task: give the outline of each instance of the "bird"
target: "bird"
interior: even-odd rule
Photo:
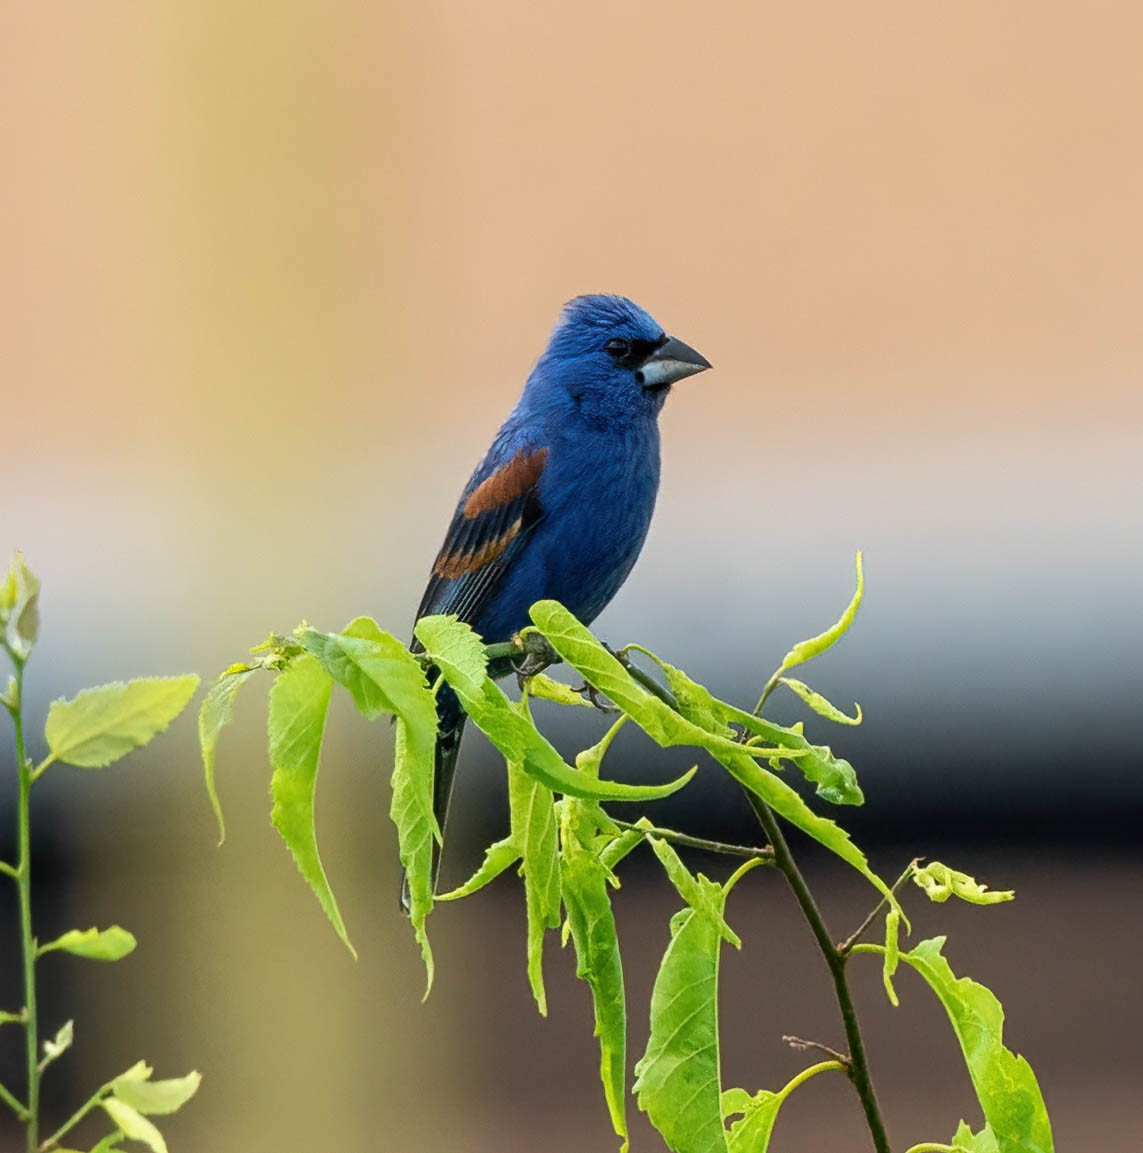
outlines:
[[[543,598],[556,600],[589,626],[615,595],[633,568],[648,533],[660,481],[659,416],[672,384],[712,367],[704,356],[666,331],[646,310],[622,295],[589,294],[575,297],[564,306],[545,348],[525,382],[521,396],[464,487],[433,566],[415,618],[449,613],[471,626],[487,645],[504,642],[530,623],[529,607]],[[443,684],[437,693],[438,733],[435,752],[433,809],[443,836],[466,716],[455,694]],[[434,844],[431,887],[436,890],[440,853]],[[508,675],[510,662],[489,668],[493,677]],[[403,878],[401,903],[408,909],[408,890]]]

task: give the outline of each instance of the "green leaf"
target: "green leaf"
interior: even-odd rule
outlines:
[[[780,677],[779,682],[791,690],[816,713],[838,724],[856,726],[861,724],[863,717],[860,705],[855,703],[856,717],[850,717],[836,707],[823,696],[801,681],[793,678]]]
[[[317,845],[314,818],[314,804],[319,757],[332,686],[331,679],[314,656],[304,654],[294,659],[278,676],[270,692],[268,733],[269,755],[273,770],[271,781],[272,810],[271,817],[304,878],[314,893],[338,935],[355,958],[356,953],[348,938],[342,918],[322,865]]]
[[[896,909],[890,909],[886,916],[886,931],[883,973],[883,984],[890,1003],[895,1007],[899,1007],[899,1000],[893,984],[893,978],[899,966],[900,955],[899,942],[900,912]]]
[[[546,931],[559,926],[561,899],[556,820],[552,790],[525,773],[521,765],[508,762],[509,799],[512,836],[522,858],[521,867],[525,888],[528,930],[527,949],[529,981],[540,1013],[546,1016],[547,1006],[542,973],[542,950]]]
[[[939,937],[923,941],[899,957],[924,977],[945,1008],[962,1049],[977,1096],[995,1140],[997,1153],[1052,1153],[1053,1143],[1047,1110],[1033,1072],[1027,1061],[1003,1046],[1003,1008],[989,989],[967,978],[956,978],[941,951],[946,938]]]
[[[116,1125],[127,1138],[146,1144],[155,1153],[167,1153],[167,1146],[161,1134],[154,1124],[129,1105],[115,1097],[103,1098],[100,1103]]]
[[[661,862],[669,879],[688,906],[712,920],[723,939],[736,948],[741,948],[741,940],[728,925],[722,915],[723,898],[719,889],[715,900],[710,899],[710,888],[701,884],[701,878],[691,874],[672,845],[668,841],[648,834],[646,839]]]
[[[519,711],[487,676],[475,688],[470,666],[473,653],[478,650],[483,661],[483,646],[468,626],[446,617],[421,618],[416,627],[416,635],[460,700],[467,714],[508,761],[520,764],[525,772],[553,791],[567,795],[617,801],[642,801],[660,799],[677,791],[690,781],[694,769],[669,784],[655,786],[634,786],[611,781],[601,781],[571,768],[528,718]],[[453,634],[465,634],[466,640],[458,641]],[[432,627],[421,628],[429,621]]]
[[[458,621],[457,617],[436,615],[421,618],[414,626],[414,633],[449,683],[463,700],[465,695],[476,696],[480,693],[486,677],[487,660],[482,640],[472,629]]]
[[[700,909],[688,906],[671,920],[671,938],[652,991],[650,1036],[645,1054],[635,1065],[636,1081],[634,1089],[639,1104],[671,1149],[679,1153],[726,1153],[727,1141],[722,1112],[718,1010],[718,977],[722,934],[716,919],[704,911],[712,907],[722,919],[726,897],[742,870],[723,887],[700,875],[695,879],[701,890]]]
[[[781,756],[788,758],[797,766],[805,778],[815,784],[818,795],[830,803],[860,805],[865,800],[849,761],[834,757],[829,747],[812,745],[803,736],[800,728],[787,728],[759,718],[715,697],[681,671],[645,649],[639,649],[661,668],[678,703],[680,714],[703,730],[726,736],[731,723],[737,724],[768,744],[783,749]]]
[[[53,759],[81,767],[94,768],[107,766],[133,750],[145,745],[172,722],[184,708],[197,689],[199,677],[191,675],[179,677],[143,678],[124,683],[115,683],[83,690],[72,701],[58,700],[51,703],[45,729],[45,736]]]
[[[587,982],[591,991],[595,1021],[595,1033],[600,1043],[600,1076],[614,1131],[622,1140],[621,1153],[628,1150],[628,1130],[625,1107],[626,1095],[626,1015],[624,981],[616,927],[608,891],[609,869],[573,837],[566,842],[560,860],[560,873],[564,904],[577,959],[577,977]]]
[[[119,1143],[125,1136],[118,1128],[99,1141],[96,1145],[92,1147],[89,1153],[122,1153]],[[79,1151],[61,1150],[58,1153],[79,1153]]]
[[[746,748],[707,731],[677,713],[633,680],[617,659],[597,642],[587,629],[555,601],[542,601],[531,607],[532,619],[545,637],[567,663],[623,710],[661,746],[690,745],[706,749],[736,780],[767,803],[779,815],[802,830],[862,874],[889,902],[891,907],[901,908],[887,884],[869,868],[867,860],[846,832],[835,823],[814,813],[794,789],[756,764]],[[776,728],[731,708],[728,717],[771,729]],[[786,739],[803,739],[795,733],[786,735]]]
[[[913,879],[932,901],[942,903],[952,895],[970,903],[980,905],[990,905],[1012,900],[1015,895],[1014,891],[990,891],[987,886],[979,883],[969,875],[951,868],[939,862],[934,861],[923,868],[917,868],[913,874]]]
[[[968,1125],[962,1120],[953,1139],[954,1147],[964,1150],[964,1153],[1002,1153],[990,1125],[986,1124],[983,1130],[976,1134],[972,1133]]]
[[[219,845],[225,840],[225,824],[216,786],[215,773],[216,750],[222,729],[232,720],[234,701],[239,689],[259,667],[240,663],[231,666],[221,674],[204,698],[198,715],[198,727],[207,794],[219,828]]]
[[[11,561],[6,581],[0,587],[0,624],[4,626],[3,642],[16,660],[21,663],[27,660],[38,636],[39,620],[38,600],[41,583],[27,566],[21,552],[17,551]]]
[[[721,1098],[721,1109],[724,1121],[741,1113],[741,1118],[731,1124],[727,1139],[728,1153],[766,1153],[780,1107],[795,1089],[814,1076],[827,1071],[845,1071],[844,1065],[836,1061],[826,1061],[804,1070],[779,1091],[762,1090],[752,1096],[741,1088],[723,1091]]]
[[[137,944],[136,938],[128,931],[118,926],[112,926],[107,929],[70,930],[54,940],[39,947],[37,951],[38,956],[57,950],[90,959],[114,963],[133,952]]]
[[[201,1083],[201,1075],[195,1070],[183,1077],[150,1081],[152,1070],[141,1061],[134,1067],[118,1077],[111,1083],[112,1093],[119,1100],[142,1115],[167,1115],[178,1111],[197,1091]],[[146,1076],[137,1075],[141,1065]]]
[[[453,890],[436,896],[435,901],[450,901],[469,896],[478,891],[495,879],[522,857],[513,835],[492,844],[486,849],[483,863],[468,880]]]
[[[778,671],[779,674],[790,668],[807,661],[829,649],[846,633],[853,622],[863,597],[864,586],[862,554],[859,550],[856,556],[857,587],[852,600],[837,622],[823,633],[797,644],[785,655]]]
[[[434,751],[438,724],[434,697],[428,687],[423,668],[407,647],[367,617],[358,617],[336,636],[307,628],[298,629],[297,638],[304,649],[319,660],[328,675],[349,690],[359,711],[370,720],[388,713],[397,717],[390,817],[397,830],[400,860],[405,869],[410,902],[409,921],[421,951],[426,970],[426,998],[433,983],[434,963],[425,923],[433,905],[432,880],[433,840],[440,844],[442,835],[433,808]]]
[[[543,699],[563,706],[595,708],[594,704],[570,686],[555,680],[543,673],[531,675],[527,682],[528,694],[534,699]]]

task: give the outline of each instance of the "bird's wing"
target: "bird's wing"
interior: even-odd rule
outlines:
[[[417,618],[431,614],[454,614],[467,623],[475,621],[492,596],[513,556],[517,554],[544,514],[537,489],[548,458],[548,448],[519,449],[511,458],[498,464],[486,460],[471,479],[459,503],[438,556],[417,613]]]

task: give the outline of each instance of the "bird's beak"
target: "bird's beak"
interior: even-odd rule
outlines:
[[[642,364],[636,375],[638,382],[646,389],[665,388],[680,380],[711,368],[710,362],[697,351],[676,338],[668,338],[665,343],[658,347]]]

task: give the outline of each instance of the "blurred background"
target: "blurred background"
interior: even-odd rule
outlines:
[[[1143,251],[1141,12],[1133,3],[674,3],[238,3],[0,6],[0,551],[20,547],[44,581],[42,639],[29,670],[30,720],[39,727],[51,698],[118,677],[221,669],[265,635],[305,619],[330,630],[365,612],[403,636],[460,488],[514,399],[563,301],[584,290],[628,293],[717,366],[676,389],[663,415],[664,483],[642,561],[596,630],[615,643],[636,639],[746,704],[791,643],[830,624],[852,593],[854,550],[865,550],[868,594],[854,631],[806,677],[840,704],[860,699],[868,720],[860,730],[810,729],[853,761],[867,792],[864,810],[841,814],[887,876],[925,852],[1019,892],[1016,903],[989,909],[917,908],[917,932],[949,931],[952,966],[993,986],[1008,1010],[1006,1040],[1037,1068],[1062,1149],[1136,1150],[1143,1008],[1136,951],[1142,908],[1139,592],[1143,585]],[[524,981],[522,898],[509,881],[432,917],[438,985],[424,1006],[419,955],[397,910],[396,840],[387,818],[392,731],[335,707],[320,782],[318,837],[361,961],[346,955],[269,827],[262,693],[249,687],[219,751],[230,838],[217,850],[189,715],[149,751],[100,775],[57,767],[37,792],[39,934],[118,921],[141,938],[134,956],[107,968],[53,956],[42,965],[45,1031],[75,1015],[78,1044],[48,1078],[47,1109],[58,1120],[113,1071],[145,1056],[163,1076],[201,1069],[201,1095],[165,1127],[174,1150],[377,1148],[573,1151],[615,1148],[597,1082],[589,999],[567,954],[548,950],[550,1019],[538,1019]],[[824,969],[783,887],[754,873],[730,906],[746,947],[725,961],[726,1084],[777,1087],[805,1063],[782,1033],[842,1043]],[[906,975],[892,1011],[871,968],[857,980],[874,1069],[895,1146],[949,1138],[960,1116],[979,1121],[959,1057],[930,993]],[[638,858],[618,901],[633,1023],[632,1060],[644,1044],[647,996],[676,901]],[[445,878],[462,877],[506,823],[501,771],[476,736],[467,738]],[[853,1094],[822,1078],[790,1100],[773,1150],[868,1148]],[[703,835],[753,840],[745,802],[706,765],[697,783],[654,816]],[[838,937],[869,911],[870,894],[806,848],[807,869]],[[612,764],[627,777],[664,779],[679,763],[632,738]],[[568,753],[596,738],[600,721],[582,715],[553,725]],[[14,921],[4,904],[3,1000],[15,1001]],[[19,1037],[3,1036],[0,1063],[18,1085]],[[631,1105],[635,1151],[663,1147]]]

